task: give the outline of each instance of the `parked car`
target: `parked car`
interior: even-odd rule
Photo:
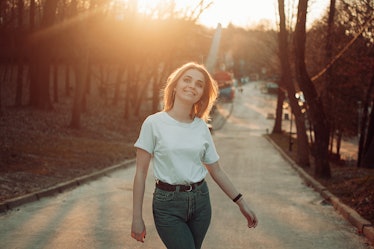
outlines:
[[[232,75],[230,72],[224,71],[217,71],[213,76],[213,77],[217,82],[219,89],[219,99],[223,101],[233,101],[235,94],[234,80]]]
[[[278,88],[279,88],[278,84],[272,82],[268,82],[267,84],[266,82],[266,87],[267,93],[272,94],[277,94],[278,92]]]

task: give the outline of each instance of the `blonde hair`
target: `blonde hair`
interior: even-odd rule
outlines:
[[[193,62],[189,62],[176,69],[168,78],[164,90],[164,94],[163,98],[164,106],[163,110],[168,111],[172,109],[174,105],[175,96],[174,91],[178,81],[181,77],[186,71],[191,69],[195,69],[201,72],[204,76],[205,83],[204,90],[203,94],[199,101],[193,105],[192,109],[190,114],[191,118],[198,117],[206,121],[209,119],[209,114],[212,107],[218,95],[218,87],[216,81],[212,77],[204,66],[200,64]]]

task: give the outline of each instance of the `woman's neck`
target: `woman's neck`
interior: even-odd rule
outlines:
[[[180,122],[189,123],[193,121],[193,119],[190,115],[192,106],[182,105],[180,105],[175,102],[173,107],[172,109],[168,111],[168,114],[176,120]]]

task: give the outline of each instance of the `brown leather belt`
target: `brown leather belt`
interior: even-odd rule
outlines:
[[[175,192],[173,191],[185,192],[189,192],[193,190],[197,187],[201,185],[204,181],[204,179],[200,181],[199,182],[186,185],[173,185],[160,181],[156,181],[156,187],[162,190],[166,191]]]

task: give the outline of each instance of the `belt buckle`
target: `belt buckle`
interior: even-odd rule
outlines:
[[[184,190],[187,192],[191,192],[193,188],[191,184],[187,185],[185,185],[189,187],[189,189]]]

